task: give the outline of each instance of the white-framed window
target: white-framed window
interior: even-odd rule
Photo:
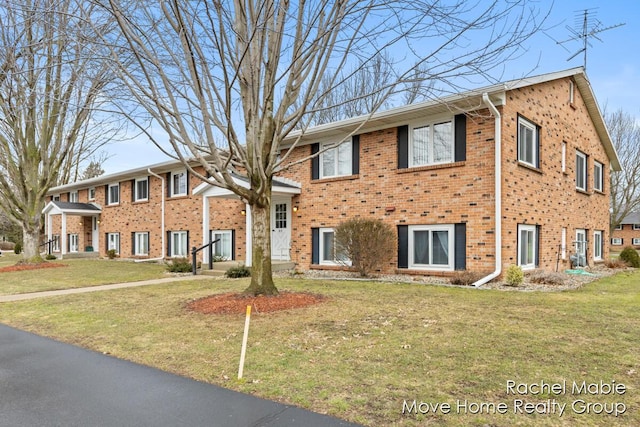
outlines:
[[[537,168],[539,164],[538,153],[539,152],[538,145],[538,128],[536,125],[524,118],[519,116],[518,119],[518,130],[517,141],[518,161]]]
[[[52,201],[60,201],[60,194],[57,194],[55,195],[52,196]]]
[[[76,253],[78,252],[79,242],[78,234],[68,234],[68,238],[69,252],[72,253]]]
[[[52,252],[60,252],[60,235],[52,235],[52,241],[53,239],[52,246]]]
[[[566,172],[566,159],[567,147],[567,143],[563,141],[562,143],[561,150],[561,170],[563,173]]]
[[[632,239],[632,243],[635,247],[636,246],[640,245],[640,238],[634,238]]]
[[[115,250],[118,255],[120,252],[120,234],[118,233],[108,233],[107,236],[107,250]]]
[[[134,201],[148,201],[148,178],[144,177],[146,178],[136,179],[134,185]]]
[[[213,246],[213,256],[221,258],[225,260],[231,260],[233,251],[232,250],[232,230],[212,230],[211,233],[211,240],[219,240]]]
[[[575,248],[575,252],[577,256],[577,266],[586,266],[586,251],[587,247],[586,234],[586,229],[577,229],[576,231]]]
[[[95,195],[96,192],[95,187],[92,187],[88,189],[88,200],[91,201],[95,200],[96,196]]]
[[[107,204],[110,205],[115,205],[120,203],[120,187],[119,183],[114,183],[116,184],[109,184],[108,187],[108,193]]]
[[[623,230],[623,226],[624,225],[620,224],[616,226],[615,226],[614,230]]]
[[[170,197],[181,196],[187,196],[187,171],[181,171],[179,172],[172,172],[170,180]]]
[[[602,260],[603,254],[603,231],[594,231],[594,260]]]
[[[621,246],[623,243],[623,239],[621,238],[612,238],[611,241],[612,246]]]
[[[333,265],[350,265],[350,261],[347,256],[338,250],[335,244],[335,232],[333,228],[319,228],[319,235],[320,238],[319,245],[320,264]]]
[[[409,166],[414,167],[437,164],[450,163],[454,161],[454,154],[455,146],[454,141],[453,120],[411,126],[410,130],[409,153]]]
[[[79,196],[78,191],[71,191],[69,194],[69,202],[74,203],[78,203],[79,201]]]
[[[408,242],[409,268],[414,269],[445,270],[454,270],[454,226],[452,225],[418,225],[409,227]]]
[[[603,190],[603,173],[604,169],[603,164],[597,161],[594,161],[594,190],[596,190],[602,192]]]
[[[534,269],[536,266],[537,250],[538,246],[537,241],[537,231],[535,225],[518,224],[518,264],[523,270],[530,269]]]
[[[320,158],[320,178],[325,178],[337,176],[347,176],[352,174],[352,149],[353,145],[351,140],[349,139],[338,146],[321,153]],[[322,150],[329,144],[323,144]]]
[[[640,230],[640,224],[633,224],[632,229],[635,230]]]
[[[188,251],[188,238],[187,231],[176,231],[171,233],[171,250],[170,257],[187,257]]]
[[[576,188],[583,191],[587,191],[587,155],[579,151],[576,151]]]
[[[566,241],[567,235],[567,228],[563,227],[561,231],[561,257],[564,261],[566,259],[567,239]]]
[[[145,256],[149,254],[149,232],[134,232],[134,255],[139,256]]]

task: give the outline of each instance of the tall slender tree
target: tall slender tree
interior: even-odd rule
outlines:
[[[40,262],[39,245],[45,194],[53,186],[76,177],[83,156],[94,151],[108,139],[103,123],[95,113],[100,103],[104,102],[103,91],[112,77],[105,62],[97,60],[100,47],[95,32],[96,27],[106,34],[109,16],[98,17],[97,7],[80,0],[1,0],[0,5],[0,209],[15,223],[22,227],[24,243],[23,259]]]
[[[191,173],[212,184],[232,191],[251,207],[252,237],[252,280],[247,292],[254,294],[277,294],[271,274],[270,214],[272,183],[276,173],[291,164],[290,155],[298,144],[299,138],[284,149],[283,140],[294,135],[302,136],[323,112],[336,105],[329,99],[333,92],[346,84],[350,76],[344,69],[356,74],[360,68],[369,68],[391,57],[386,51],[401,52],[402,59],[379,70],[389,69],[394,72],[385,84],[372,86],[366,98],[371,101],[361,123],[396,95],[405,83],[415,83],[416,78],[427,81],[427,88],[449,89],[466,85],[469,79],[484,81],[500,75],[506,60],[522,53],[522,44],[541,24],[540,14],[524,0],[484,2],[417,0],[380,1],[322,0],[292,2],[288,0],[217,0],[209,1],[163,0],[103,0],[116,18],[127,44],[114,46],[112,56],[117,63],[123,51],[135,55],[136,65],[120,66],[120,74],[134,99],[152,122],[166,131],[175,158],[181,160]],[[234,174],[244,175],[249,183],[248,188],[234,180]],[[194,159],[207,173],[199,173],[189,160]],[[144,129],[140,116],[132,118]]]

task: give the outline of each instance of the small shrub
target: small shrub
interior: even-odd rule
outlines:
[[[174,273],[184,273],[192,271],[192,265],[190,261],[186,258],[174,258],[167,266],[168,271]]]
[[[45,258],[47,260],[54,260],[58,258],[55,255],[51,254],[47,254]]]
[[[450,283],[454,285],[465,286],[469,286],[471,285],[481,278],[481,274],[467,270],[462,271],[456,271],[450,280]]]
[[[606,260],[604,263],[605,267],[613,269],[620,269],[627,268],[628,266],[626,262],[622,260],[618,259],[609,259],[611,260]]]
[[[16,243],[14,247],[14,253],[16,254],[20,254],[22,251],[22,244],[20,243]]]
[[[251,270],[247,267],[243,265],[241,266],[233,267],[228,269],[225,273],[225,276],[231,278],[237,278],[250,277],[251,275]]]
[[[5,251],[13,251],[15,246],[16,245],[12,242],[4,241],[5,242],[0,242],[0,250]]]
[[[554,285],[561,285],[565,284],[565,278],[562,274],[554,272],[542,270],[539,270],[532,273],[528,276],[530,281],[533,283],[541,284]]]
[[[221,255],[214,255],[212,258],[213,262],[222,262],[227,261],[227,258]]]
[[[371,219],[354,218],[340,224],[335,230],[334,239],[335,243],[336,261],[346,264],[350,261],[353,266],[363,278],[381,268],[383,264],[390,260],[396,248],[395,233],[392,227],[381,220]]]
[[[618,258],[623,261],[628,265],[635,268],[640,268],[640,257],[637,251],[632,247],[628,246],[623,249]]]
[[[524,281],[524,274],[520,266],[514,265],[510,265],[507,269],[505,275],[505,283],[509,286],[521,286]]]
[[[115,259],[117,257],[117,253],[115,249],[111,249],[107,251],[107,257],[110,259]]]

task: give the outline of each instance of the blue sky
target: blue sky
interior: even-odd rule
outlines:
[[[548,30],[531,38],[525,47],[526,53],[517,60],[507,64],[504,79],[509,80],[521,77],[526,74],[537,75],[582,66],[584,58],[581,53],[568,62],[567,59],[582,48],[582,42],[577,40],[564,43],[560,45],[556,43],[574,37],[567,26],[577,30],[576,17],[581,17],[584,10],[589,9],[591,22],[600,21],[602,28],[624,23],[625,25],[596,34],[602,41],[591,38],[587,53],[587,74],[601,108],[606,107],[609,112],[620,109],[640,119],[640,33],[640,2],[635,0],[557,0],[553,4],[550,15],[545,25]],[[138,138],[131,141],[110,143],[105,149],[110,157],[103,166],[107,174],[169,160],[155,145],[143,138]],[[530,2],[544,8],[549,8],[553,2],[544,0]]]

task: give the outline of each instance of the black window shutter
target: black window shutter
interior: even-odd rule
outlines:
[[[398,268],[408,268],[408,252],[409,248],[408,241],[408,225],[398,225]]]
[[[359,174],[359,162],[360,140],[360,135],[354,135],[352,138],[352,174],[357,175],[355,174]]]
[[[538,126],[536,126],[536,167],[540,169],[540,140],[541,128]]]
[[[312,264],[316,265],[319,264],[320,255],[319,252],[319,243],[320,237],[318,228],[313,228],[311,229],[312,233]]]
[[[171,179],[172,175],[171,172],[167,172],[166,177],[166,195],[167,197],[171,197],[171,191],[172,183]]]
[[[190,174],[188,170],[185,171],[186,177],[186,194],[189,195],[190,195]]]
[[[397,134],[398,142],[397,140],[398,169],[403,169],[408,167],[409,130],[408,125],[407,125],[397,127]]]
[[[166,232],[167,236],[167,240],[166,245],[167,243],[167,252],[166,256],[169,257],[171,257],[171,231],[168,231]]]
[[[131,232],[131,254],[134,255],[136,254],[136,247],[135,232]]]
[[[136,200],[135,198],[136,186],[136,180],[134,179],[132,180],[131,181],[131,200],[132,202]]]
[[[191,253],[190,242],[190,237],[188,229],[186,232],[186,236],[187,240],[186,245],[187,256]]]
[[[109,248],[109,241],[108,236],[109,238],[109,233],[105,233],[105,251],[108,252]]]
[[[466,161],[466,115],[460,114],[455,116],[454,121],[454,135],[455,148],[454,161]]]
[[[104,186],[105,190],[105,205],[108,205],[109,203],[109,185],[106,185]]]
[[[466,223],[459,223],[454,225],[454,253],[455,251],[454,268],[456,270],[466,270]]]
[[[235,248],[235,229],[233,230],[231,230],[231,259],[234,260],[236,259]]]
[[[319,179],[319,175],[320,163],[319,155],[316,156],[311,159],[311,180],[315,180]],[[320,144],[318,143],[313,143],[315,144],[311,144],[311,153],[312,155],[317,154],[320,150]]]
[[[536,238],[535,259],[535,265],[537,268],[540,264],[540,246],[541,248],[540,241],[540,231],[541,227],[540,225],[536,225]]]

